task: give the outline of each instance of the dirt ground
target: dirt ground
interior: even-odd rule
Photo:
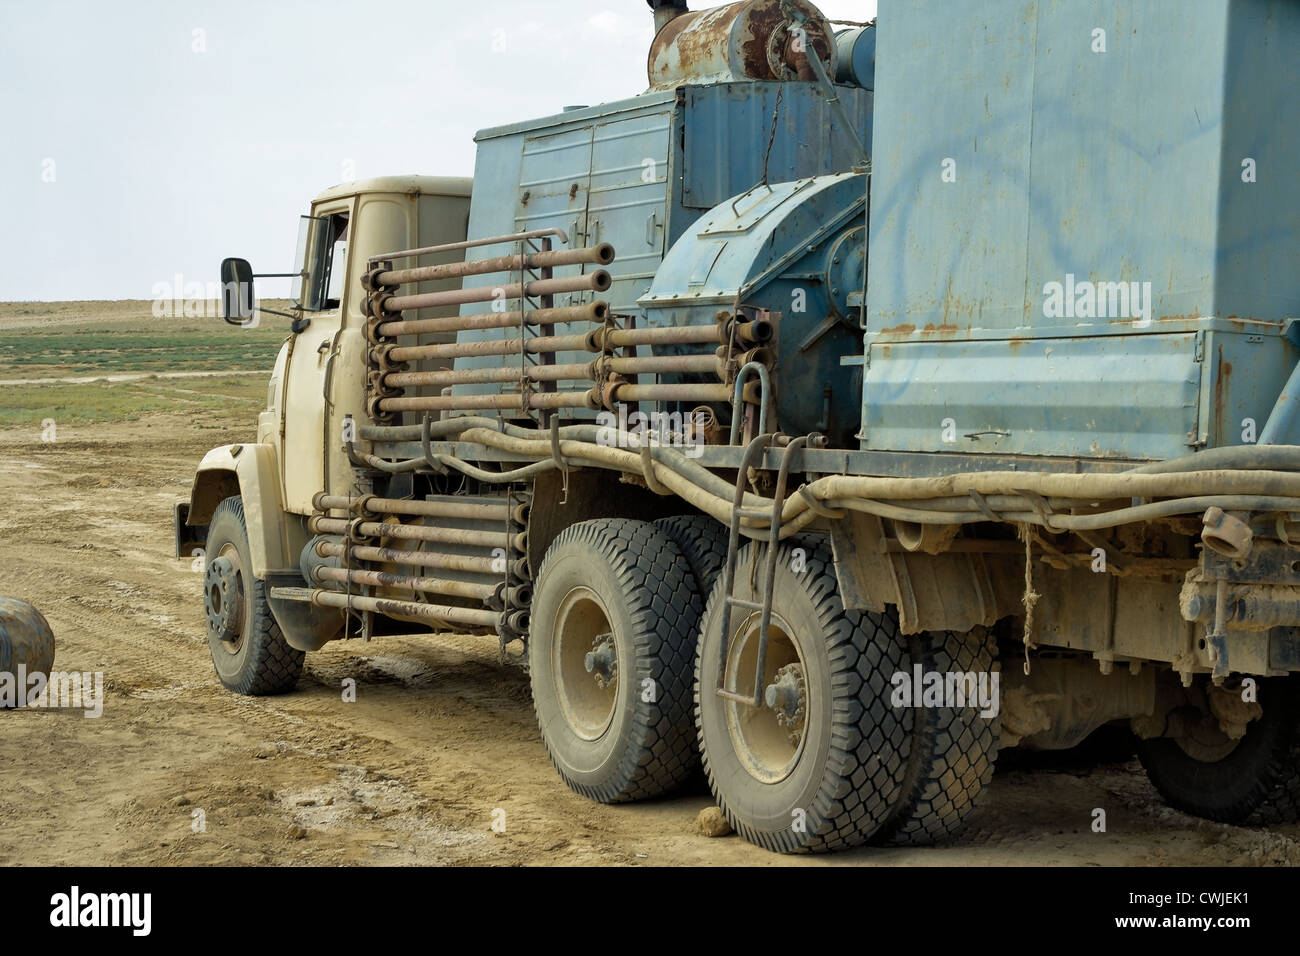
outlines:
[[[1006,759],[969,831],[951,844],[931,849],[869,849],[819,858],[774,856],[731,836],[711,839],[694,833],[695,815],[711,802],[703,790],[660,802],[610,807],[593,804],[566,790],[551,766],[536,729],[525,675],[497,664],[494,642],[429,635],[335,644],[309,657],[297,692],[274,698],[241,698],[223,690],[213,674],[203,633],[200,574],[171,556],[171,505],[186,496],[195,465],[209,446],[253,439],[253,417],[240,406],[180,404],[132,421],[61,426],[56,442],[42,442],[38,426],[0,427],[0,594],[31,601],[44,611],[58,637],[57,670],[103,671],[106,694],[102,718],[86,719],[80,711],[0,711],[0,762],[8,772],[0,796],[0,864],[446,864],[807,865],[1054,864],[1105,865],[1292,864],[1300,862],[1300,826],[1255,831],[1198,821],[1164,807],[1135,761],[1102,763],[1081,759]],[[356,702],[342,700],[343,679],[356,679]],[[1095,807],[1106,810],[1106,833],[1092,831]]]

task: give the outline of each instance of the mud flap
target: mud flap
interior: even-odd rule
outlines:
[[[201,557],[206,544],[207,526],[192,526],[188,524],[190,508],[189,502],[177,502],[174,506],[174,554],[176,559]]]
[[[267,572],[263,582],[269,607],[287,643],[298,650],[314,652],[341,635],[345,620],[344,612],[339,609],[317,607],[308,600],[299,599],[298,594],[309,593],[300,574],[293,571]]]

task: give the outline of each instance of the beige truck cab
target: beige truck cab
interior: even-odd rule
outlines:
[[[289,602],[265,601],[272,587],[300,584],[299,555],[310,536],[306,526],[314,495],[324,489],[333,495],[354,492],[355,475],[345,452],[351,422],[364,416],[364,381],[341,370],[364,368],[365,337],[361,278],[371,257],[391,251],[459,243],[466,238],[471,178],[396,175],[341,184],[320,193],[300,222],[295,272],[256,274],[246,260],[228,259],[221,263],[225,320],[236,325],[254,325],[261,317],[252,283],[258,277],[293,277],[291,311],[291,331],[276,359],[268,384],[267,407],[259,414],[256,441],[222,446],[208,451],[198,468],[188,503],[178,503],[174,513],[176,556],[204,559],[208,610],[232,666],[220,677],[233,689],[241,689],[242,658],[261,649],[240,638],[244,614],[260,614],[259,605],[270,604],[259,633],[279,632],[288,647],[278,650],[295,680],[305,651],[317,649],[336,634],[343,616]],[[464,253],[453,251],[417,259],[421,266],[458,260]],[[436,291],[458,285],[458,281],[428,282],[420,291]],[[422,311],[422,318],[456,313],[453,306]],[[246,591],[252,587],[263,600],[250,604]],[[242,523],[246,546],[238,541]]]

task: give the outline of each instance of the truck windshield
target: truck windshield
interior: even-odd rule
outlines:
[[[340,307],[346,276],[346,253],[348,237],[349,216],[346,212],[323,217],[301,216],[297,243],[297,259],[306,277],[306,286],[301,276],[294,279],[291,293],[295,302],[306,311],[321,311]]]

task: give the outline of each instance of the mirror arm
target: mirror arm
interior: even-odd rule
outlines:
[[[292,314],[265,308],[259,306],[258,311],[292,319],[293,323],[292,331],[299,332],[303,329],[296,327],[304,320],[300,317]],[[307,274],[304,270],[292,273],[273,273],[253,274],[252,278],[305,278]],[[226,316],[225,321],[229,324],[242,327],[247,324],[247,320],[233,320]],[[305,323],[310,324],[310,319],[306,319]]]

